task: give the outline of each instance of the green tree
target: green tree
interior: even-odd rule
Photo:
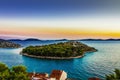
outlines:
[[[112,74],[106,75],[106,80],[120,80],[120,70],[119,69],[115,69],[114,73]]]
[[[30,80],[28,77],[28,73],[26,71],[26,67],[24,66],[13,66],[12,68],[8,68],[7,65],[6,65],[2,63],[0,63],[0,80]]]
[[[10,72],[7,70],[6,70],[0,73],[0,80],[10,80]]]
[[[0,72],[5,72],[3,71],[9,70],[7,65],[3,63],[0,63]]]
[[[28,78],[28,74],[23,73],[19,72],[21,73],[14,73],[11,77],[12,80],[31,80]]]
[[[28,73],[26,71],[26,67],[24,66],[13,66],[12,69],[13,72],[18,73]]]

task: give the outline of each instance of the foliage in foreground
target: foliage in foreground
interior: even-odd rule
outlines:
[[[0,63],[0,80],[29,80],[28,75],[26,71],[26,67],[22,66],[13,66],[12,68],[8,68],[8,66],[6,64]]]
[[[8,68],[8,66],[6,64],[2,63],[0,63],[0,80],[30,80],[28,76],[28,74],[26,70],[26,67],[24,66],[13,66],[12,68]],[[106,78],[105,80],[120,80],[120,70],[119,69],[115,69],[114,73],[112,74],[106,75],[105,79]]]
[[[120,80],[120,70],[119,69],[115,69],[114,73],[112,74],[106,75],[106,80]]]

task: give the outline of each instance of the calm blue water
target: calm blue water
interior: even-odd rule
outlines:
[[[97,50],[98,48],[98,52],[88,53],[83,58],[68,60],[53,60],[39,59],[31,58],[19,55],[19,53],[22,49],[23,48],[15,49],[0,49],[0,62],[4,62],[5,63],[10,67],[16,65],[25,65],[28,69],[29,72],[34,72],[32,71],[41,72],[45,72],[50,73],[53,69],[57,69],[64,70],[68,73],[68,77],[73,78],[77,78],[78,80],[82,79],[83,80],[87,80],[87,78],[92,77],[99,77],[103,79],[104,79],[105,74],[107,74],[111,73],[114,69],[115,68],[120,68],[120,41],[81,41],[84,43],[88,45],[96,48]],[[30,45],[42,45],[54,43],[56,42],[40,42],[36,41],[38,42],[17,42],[23,45],[24,47]]]

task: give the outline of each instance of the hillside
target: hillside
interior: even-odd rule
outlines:
[[[57,58],[55,59],[59,58],[59,59],[64,57],[64,59],[70,57],[78,57],[79,55],[79,57],[83,56],[85,52],[94,52],[98,50],[94,49],[96,48],[90,47],[82,43],[74,41],[70,41],[68,42],[60,43],[47,45],[39,46],[30,46],[23,49],[21,54],[24,55],[32,57],[36,57],[39,58],[37,57],[42,58],[42,57],[45,58],[53,58],[54,56],[54,59]]]
[[[21,47],[21,45],[8,41],[1,39],[0,40],[0,48],[17,48]]]

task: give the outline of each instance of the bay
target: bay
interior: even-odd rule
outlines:
[[[115,68],[119,68],[120,70],[120,41],[81,41],[84,43],[90,46],[95,47],[98,51],[96,52],[86,53],[84,57],[82,58],[67,60],[58,60],[40,59],[32,58],[23,56],[19,54],[22,49],[27,46],[32,45],[44,45],[48,44],[57,43],[56,41],[48,42],[33,41],[19,42],[20,41],[16,42],[19,43],[23,46],[22,48],[14,49],[5,49],[1,48],[0,51],[0,62],[1,62],[5,63],[10,67],[17,65],[25,65],[27,68],[28,72],[42,72],[51,73],[52,70],[55,69],[63,70],[67,72],[69,78],[76,78],[78,80],[86,80],[90,77],[98,77],[102,79],[104,79],[105,75],[113,72]]]

